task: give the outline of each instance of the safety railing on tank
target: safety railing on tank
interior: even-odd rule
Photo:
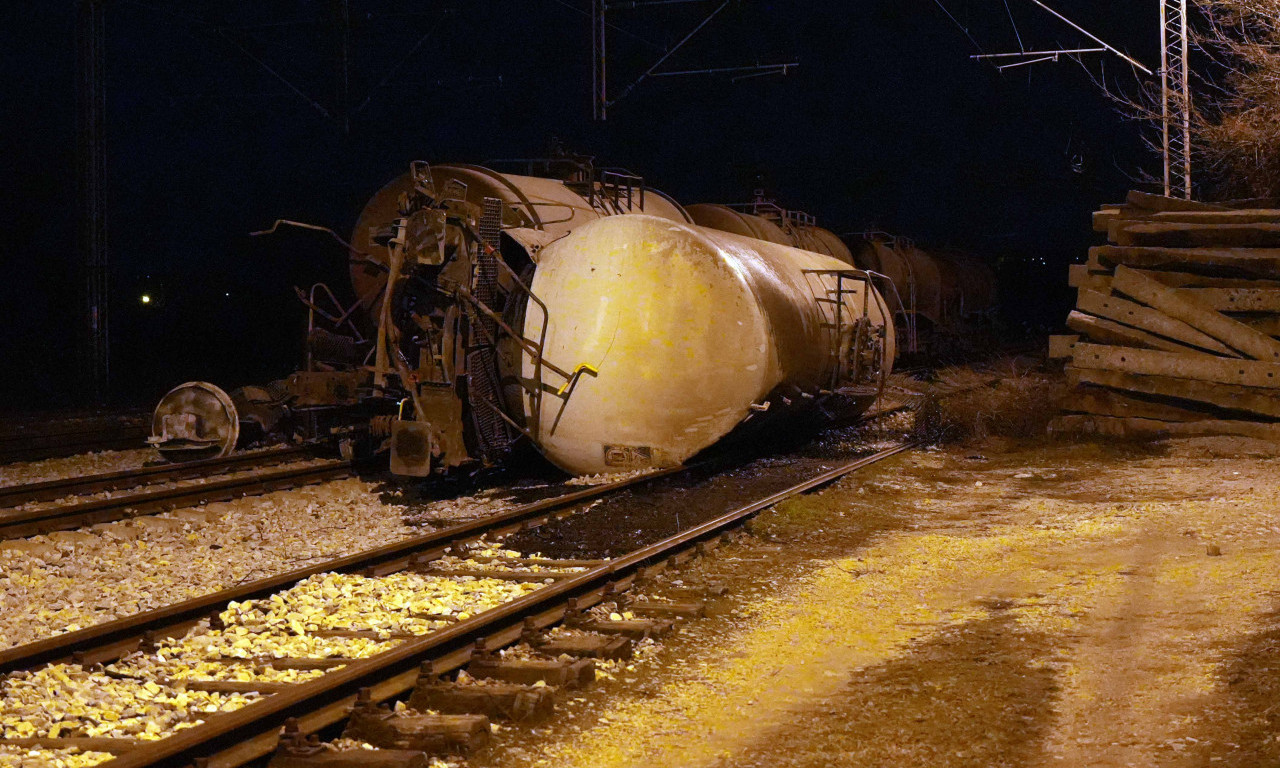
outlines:
[[[728,204],[726,207],[773,221],[783,227],[800,226],[816,226],[817,220],[816,216],[803,211],[784,208],[766,197],[763,190],[756,190],[753,201],[744,203]]]
[[[528,338],[511,326],[503,316],[486,305],[462,286],[456,289],[459,297],[495,324],[498,329],[520,347],[533,363],[534,369],[528,384],[520,377],[519,384],[530,397],[531,424],[527,427],[522,426],[499,409],[495,412],[507,423],[530,439],[536,442],[541,434],[542,408],[543,397],[546,392],[567,402],[583,375],[597,376],[599,371],[589,364],[579,364],[571,371],[566,371],[545,358],[544,352],[549,321],[549,308],[497,253],[493,253],[495,263],[521,294],[525,295],[542,313],[539,337],[536,341]],[[558,387],[543,382],[543,368],[564,379],[564,384]],[[479,233],[468,227],[472,236],[485,248],[492,248],[479,239]],[[496,346],[498,338],[486,340]]]
[[[895,319],[900,316],[907,340],[907,351],[914,354],[919,351],[918,337],[917,282],[913,265],[909,259],[902,257],[901,261],[907,273],[907,284],[909,304],[903,304],[901,294],[891,279],[881,274],[888,284],[893,286],[895,296],[898,300],[898,309],[894,310]],[[859,237],[869,243],[884,242],[894,251],[899,253],[907,249],[915,249],[915,241],[910,237],[891,234],[881,230],[865,230],[860,232],[845,233],[844,237],[848,238]]]
[[[515,167],[528,176],[557,179],[586,199],[591,207],[602,212],[623,213],[644,211],[646,187],[643,177],[623,168],[594,166],[594,158],[586,156],[565,157],[496,159],[484,161],[487,167]]]

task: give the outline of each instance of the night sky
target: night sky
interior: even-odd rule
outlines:
[[[871,0],[864,2],[736,0],[664,66],[682,70],[798,60],[791,74],[732,82],[723,75],[649,79],[613,108],[606,124],[591,122],[588,0],[435,2],[352,0],[350,131],[341,129],[328,2],[134,2],[116,0],[107,7],[107,125],[113,400],[148,406],[173,383],[202,378],[230,387],[286,375],[299,360],[303,314],[291,287],[322,280],[346,292],[344,252],[319,235],[249,238],[280,216],[349,230],[365,199],[414,160],[469,162],[544,155],[553,142],[635,172],[684,203],[745,201],[757,186],[837,232],[883,229],[929,244],[958,246],[1001,266],[1009,321],[1049,323],[1067,313],[1066,266],[1093,241],[1087,214],[1101,203],[1118,200],[1155,161],[1079,64],[1067,60],[1000,73],[968,58],[976,46],[932,0]],[[6,3],[0,12],[2,136],[0,235],[4,244],[2,410],[84,405],[75,356],[82,324],[81,255],[76,252],[75,4]],[[612,13],[610,79],[615,95],[720,2],[713,0]],[[1157,4],[1055,0],[1050,4],[1155,69]],[[986,51],[1016,50],[1019,42],[1002,1],[942,0]],[[1025,0],[1007,0],[1028,49],[1093,45]],[[1085,61],[1093,75],[1133,91],[1139,83],[1119,58],[1093,56]]]

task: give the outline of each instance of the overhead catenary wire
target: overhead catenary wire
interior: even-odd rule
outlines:
[[[940,0],[933,0],[938,7],[955,25],[969,40],[979,52],[984,53],[986,52],[965,26],[961,24],[957,18],[946,8]]]
[[[1008,0],[1004,0],[1004,5],[1011,24],[1012,28],[1017,39],[1020,51],[1025,51],[1026,48],[1008,2]]]

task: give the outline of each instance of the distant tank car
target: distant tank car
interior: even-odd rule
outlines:
[[[834,233],[817,225],[814,217],[804,212],[786,209],[765,197],[763,191],[757,190],[751,203],[736,205],[700,204],[689,206],[687,210],[697,225],[786,245],[836,258],[848,265],[854,265],[853,257],[847,245]]]
[[[742,221],[745,232],[700,226],[682,207],[633,175],[572,158],[527,162],[521,175],[477,166],[412,164],[409,172],[378,191],[363,210],[349,244],[354,304],[340,305],[334,292],[319,284],[301,296],[310,313],[306,366],[286,380],[226,394],[206,383],[176,387],[157,410],[151,441],[170,457],[225,452],[246,435],[332,441],[347,455],[388,452],[393,472],[419,476],[502,463],[522,441],[571,474],[602,473],[678,465],[731,434],[764,427],[804,412],[854,416],[871,405],[882,390],[896,353],[892,309],[836,237],[805,222]]]
[[[995,273],[978,258],[955,252],[932,252],[921,249],[909,238],[876,231],[844,236],[851,248],[853,263],[861,269],[886,276],[897,290],[884,292],[904,341],[904,350],[912,352],[928,346],[930,340],[943,333],[960,332],[970,323],[989,318],[995,311],[997,299]]]

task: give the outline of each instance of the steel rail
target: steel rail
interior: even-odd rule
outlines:
[[[48,663],[76,658],[86,663],[103,663],[133,651],[144,636],[156,636],[194,623],[221,610],[227,603],[264,597],[318,573],[367,571],[376,574],[385,574],[408,567],[414,557],[430,556],[449,546],[475,539],[483,535],[518,530],[543,515],[610,495],[619,491],[685,471],[691,467],[678,467],[648,474],[609,484],[591,487],[524,505],[500,514],[463,523],[368,550],[290,571],[171,605],[0,651],[0,674]]]
[[[695,527],[574,576],[565,579],[436,632],[408,641],[372,658],[349,661],[347,665],[291,689],[271,695],[232,712],[214,714],[201,724],[117,757],[107,764],[115,768],[153,768],[161,766],[185,766],[197,760],[207,768],[233,768],[269,754],[277,745],[279,729],[290,719],[296,719],[304,732],[314,732],[343,718],[361,689],[369,688],[374,700],[385,700],[411,689],[426,661],[432,674],[440,674],[465,665],[477,647],[491,649],[515,642],[529,629],[541,629],[561,621],[569,611],[571,599],[575,608],[588,607],[629,586],[643,567],[668,560],[719,537],[757,513],[788,498],[824,486],[859,469],[914,447],[916,443],[906,443],[832,469]]]
[[[214,458],[175,464],[166,464],[92,475],[66,478],[26,484],[0,487],[0,507],[11,507],[33,502],[54,500],[74,495],[81,495],[216,475],[244,466],[264,466],[307,455],[307,449],[299,445],[241,453],[221,458]]]
[[[317,465],[281,469],[207,483],[158,489],[105,499],[93,499],[44,508],[0,511],[0,539],[18,538],[129,518],[202,503],[230,500],[250,495],[258,495],[347,476],[353,471],[349,461],[334,461]]]

